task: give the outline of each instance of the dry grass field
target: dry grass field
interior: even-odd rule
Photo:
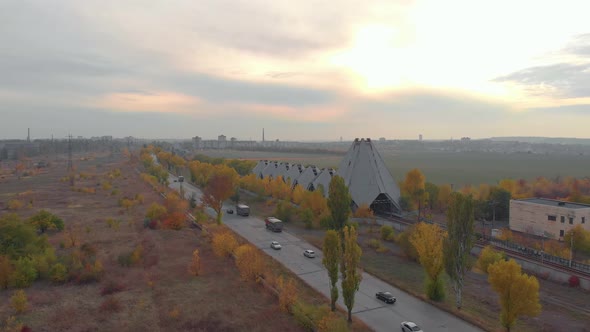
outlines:
[[[142,226],[146,208],[153,202],[161,202],[162,198],[141,181],[134,168],[122,160],[104,155],[75,161],[76,173],[83,175],[75,181],[75,188],[87,188],[76,191],[62,178],[67,175],[64,162],[53,162],[50,167],[33,176],[19,179],[4,170],[0,184],[0,215],[13,212],[25,218],[44,208],[65,220],[66,232],[49,231],[49,241],[56,249],[57,257],[68,255],[73,249],[66,245],[73,236],[78,245],[94,252],[105,268],[100,282],[54,284],[47,281],[38,281],[25,290],[29,301],[28,311],[17,315],[8,301],[15,289],[0,290],[0,326],[12,316],[35,331],[302,331],[293,317],[280,311],[276,297],[263,289],[261,285],[242,281],[233,261],[214,256],[208,239],[192,228],[187,227],[179,231],[169,230],[151,230]],[[193,250],[199,248],[201,255],[202,274],[196,278],[188,274],[188,268]],[[143,196],[143,202],[127,211],[117,204],[122,197],[133,197],[140,192]],[[141,247],[138,261],[133,266],[125,267],[119,263],[118,257],[132,252]],[[23,207],[14,211],[6,210],[7,202],[14,199],[26,202]],[[120,168],[121,175],[110,180],[106,174]],[[313,299],[317,294],[305,292],[301,295]],[[111,187],[101,185],[108,180]]]

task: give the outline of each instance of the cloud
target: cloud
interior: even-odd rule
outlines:
[[[520,84],[528,88],[528,91],[538,95],[549,94],[559,97],[571,98],[590,97],[590,63],[586,64],[558,63],[550,65],[533,67],[525,69],[503,76],[493,79],[497,82],[508,82]]]
[[[539,66],[530,67],[493,79],[494,82],[503,82],[516,84],[524,88],[529,94],[537,96],[550,96],[558,98],[579,98],[590,97],[590,61],[588,61],[588,55],[590,55],[590,34],[581,34],[574,37],[572,42],[558,53],[564,58],[572,59],[567,62],[562,62]]]

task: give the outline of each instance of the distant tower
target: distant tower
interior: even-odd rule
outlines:
[[[263,127],[262,136],[262,142],[265,142],[265,134],[264,129]]]
[[[27,142],[30,142],[30,128],[28,128]]]
[[[422,134],[419,134],[419,141],[422,141],[423,139],[423,138]]]
[[[67,169],[68,171],[72,171],[73,170],[72,155],[72,144],[71,139],[72,141],[72,134],[68,135],[68,156]]]

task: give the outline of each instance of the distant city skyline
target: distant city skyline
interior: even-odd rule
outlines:
[[[26,130],[31,127],[31,138],[64,138],[68,135],[186,139],[196,136],[213,139],[219,135],[260,141],[263,127],[266,141],[349,141],[357,137],[409,139],[441,140],[466,136],[475,139],[499,136],[590,137],[590,20],[586,18],[590,3],[581,0],[537,1],[399,0],[339,1],[336,7],[333,1],[322,0],[314,2],[205,0],[194,2],[168,2],[145,0],[140,3],[90,0],[84,1],[55,0],[50,7],[43,3],[6,0],[0,6],[0,138],[26,139]]]

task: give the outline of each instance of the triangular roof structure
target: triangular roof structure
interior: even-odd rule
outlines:
[[[256,175],[257,177],[262,178],[264,177],[262,173],[265,167],[266,168],[268,164],[268,160],[260,160],[254,168],[253,167],[252,173]]]
[[[329,185],[332,178],[332,176],[336,174],[335,170],[331,168],[327,168],[329,169],[322,169],[320,174],[314,180],[311,185],[312,187],[313,188],[309,190],[317,190],[320,186],[320,184],[323,188],[323,193],[325,197],[328,197],[329,189]]]
[[[281,176],[284,182],[285,181],[286,183],[286,176],[292,166],[290,163],[280,163],[274,175],[274,177],[276,177]]]
[[[320,171],[321,170],[314,166],[310,166],[305,169],[305,171],[300,175],[299,179],[298,177],[294,183],[295,184],[299,184],[303,189],[308,190],[309,190],[311,184],[315,178],[319,175]]]
[[[354,208],[366,203],[375,213],[388,215],[401,214],[401,208],[399,203],[400,195],[400,190],[392,176],[388,170],[382,158],[369,138],[359,140],[357,137],[341,162],[338,169],[338,175],[344,178],[345,183],[348,187],[353,201]]]
[[[269,161],[268,164],[262,171],[263,178],[270,177],[274,178],[274,174],[275,175],[279,165],[279,162],[277,161]]]
[[[284,178],[288,182],[290,178],[290,183],[291,183],[293,187],[296,182],[296,181],[305,170],[306,169],[303,165],[299,164],[293,164],[287,173]]]

